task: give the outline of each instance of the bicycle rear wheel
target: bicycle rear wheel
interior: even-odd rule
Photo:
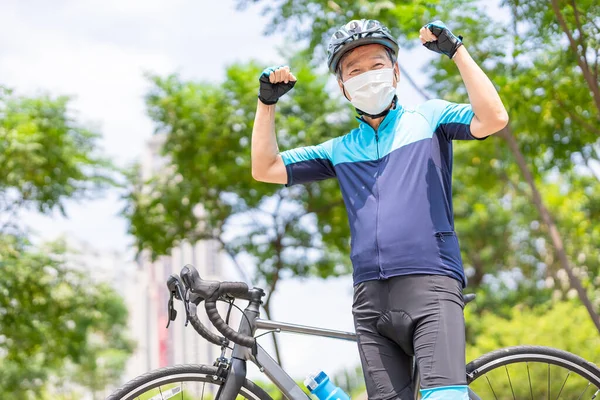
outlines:
[[[213,399],[219,388],[224,382],[221,378],[214,379],[217,375],[217,368],[206,365],[179,365],[155,370],[140,376],[127,383],[109,396],[106,400],[164,400],[171,399],[196,400]],[[251,400],[273,400],[263,389],[246,379],[238,397]]]
[[[467,379],[470,389],[481,399],[491,399],[502,400],[529,399],[533,400],[546,399],[600,399],[600,369],[595,365],[574,354],[553,348],[538,346],[517,346],[491,352],[480,357],[467,365]]]

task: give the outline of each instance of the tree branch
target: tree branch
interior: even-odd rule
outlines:
[[[571,48],[577,56],[578,63],[581,61],[579,56],[579,52],[577,46],[577,44],[560,10],[557,0],[551,0],[552,10],[553,8],[554,13],[558,20],[560,26],[563,31],[567,36]]]
[[[312,214],[318,214],[325,211],[337,206],[344,205],[344,200],[340,200],[335,202],[327,204],[326,206],[321,207],[314,209],[307,208],[307,212],[295,214],[287,220],[286,224],[288,224],[292,222],[296,222],[301,218],[307,215]]]
[[[479,288],[483,281],[485,274],[484,265],[481,260],[477,252],[468,252],[468,256],[474,269],[474,276],[469,279],[469,284],[475,289]]]
[[[600,171],[597,171],[597,169],[593,168],[591,164],[592,158],[583,154],[583,152],[582,151],[581,155],[587,167],[593,176],[600,182]]]
[[[560,106],[562,110],[566,112],[570,118],[576,121],[582,125],[585,129],[596,134],[600,137],[600,127],[592,125],[586,121],[579,115],[573,112],[572,107],[567,107],[565,103],[557,96],[555,98]]]
[[[4,216],[5,220],[0,227],[0,233],[4,233],[8,232],[10,228],[13,228],[15,232],[19,232],[19,226],[17,222],[17,218],[18,212],[22,209],[26,202],[26,199],[20,196],[17,200],[6,200],[6,206],[2,207],[1,213],[0,214]],[[4,191],[3,196],[5,199],[8,195]]]
[[[591,302],[588,295],[579,278],[575,275],[568,259],[562,238],[552,215],[545,205],[538,189],[534,178],[524,156],[519,147],[517,141],[512,132],[510,125],[504,128],[502,137],[505,139],[526,181],[530,187],[532,200],[538,211],[545,225],[548,229],[548,232],[561,266],[567,274],[571,285],[576,291],[581,301],[586,308],[598,332],[600,332],[600,319]]]
[[[584,34],[582,25],[580,20],[580,16],[578,8],[577,8],[575,0],[571,0],[571,4],[574,11],[574,15],[577,28],[579,35],[579,42],[582,47],[584,58],[587,52],[587,49],[584,38]],[[587,65],[587,61],[586,59],[586,63]]]
[[[587,64],[587,60],[585,52],[582,57],[580,55],[577,44],[561,12],[558,4],[558,0],[551,0],[552,8],[561,28],[567,36],[571,49],[575,54],[578,66],[579,66],[582,72],[594,99],[598,111],[600,114],[600,88]]]
[[[237,260],[237,256],[229,246],[223,241],[221,237],[213,237],[213,239],[217,240],[221,245],[223,249],[230,257],[239,273],[242,275],[242,279],[246,282],[252,284],[254,287],[255,283],[254,280],[250,279],[245,270]]]
[[[276,254],[275,273],[274,271],[273,279],[269,287],[268,294],[263,306],[268,318],[271,319],[271,314],[270,310],[271,300],[276,288],[278,282],[280,277],[280,272],[284,267],[281,255],[282,255],[283,249],[281,241],[282,238],[279,234],[274,241],[274,246]],[[273,334],[273,338],[276,355],[279,365],[282,366],[282,361],[276,337]],[[287,228],[287,223],[284,226],[284,233]]]
[[[276,255],[275,270],[273,275],[273,279],[269,287],[269,292],[265,301],[265,307],[269,307],[272,296],[275,290],[277,284],[280,277],[280,272],[284,267],[281,255],[283,251],[283,247],[281,242],[282,238],[279,234],[275,239],[273,245]],[[284,231],[287,230],[287,223],[284,226]]]
[[[596,50],[594,65],[593,70],[594,77],[597,82],[599,78],[599,68],[600,52],[600,48]]]

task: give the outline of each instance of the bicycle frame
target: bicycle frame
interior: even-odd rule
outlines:
[[[217,394],[217,398],[221,400],[231,400],[235,399],[246,377],[246,362],[250,361],[257,365],[261,372],[265,374],[285,396],[288,400],[305,400],[310,398],[267,352],[258,343],[255,350],[235,344],[233,348],[230,367],[226,381]],[[351,341],[356,341],[356,333],[305,326],[260,319],[259,315],[260,295],[252,293],[254,289],[249,292],[252,299],[244,311],[247,318],[242,317],[238,331],[243,334],[254,336],[257,329],[270,330],[278,332],[286,332],[330,338]],[[418,389],[418,369],[413,359],[413,386]],[[415,390],[415,400],[419,391]]]
[[[246,377],[246,362],[250,361],[257,365],[260,371],[264,373],[284,395],[288,400],[305,400],[310,398],[267,352],[258,343],[254,349],[235,344],[233,349],[229,371],[225,384],[219,389],[216,398],[220,400],[234,400],[238,394]],[[243,313],[246,317],[242,317],[238,331],[243,334],[253,336],[257,329],[270,330],[278,332],[286,332],[351,341],[356,341],[356,333],[305,326],[260,319],[259,314],[262,292],[252,288],[249,293],[251,299]],[[415,400],[419,397],[419,375],[415,357],[413,357],[413,378],[412,382]],[[482,400],[472,391],[469,387],[469,399],[474,400]]]
[[[282,392],[288,399],[293,400],[305,399],[309,398],[299,386],[295,382],[270,356],[262,347],[258,346],[256,358],[260,369],[262,365],[262,370],[269,378]],[[312,327],[291,324],[266,320],[257,319],[255,322],[257,329],[275,330],[279,332],[289,332],[315,336],[332,338],[351,341],[356,341],[356,335],[352,333]]]

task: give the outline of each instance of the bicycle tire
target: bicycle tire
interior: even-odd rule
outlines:
[[[503,367],[507,369],[509,365],[526,363],[527,367],[527,373],[529,374],[529,363],[540,363],[548,365],[548,374],[550,374],[550,365],[558,367],[569,371],[568,376],[571,372],[587,380],[591,385],[595,385],[597,391],[600,391],[600,369],[595,365],[578,356],[563,350],[541,346],[515,346],[493,351],[483,355],[469,363],[466,368],[467,372],[467,383],[470,385],[476,380],[495,370]],[[550,383],[548,383],[548,394],[550,391]],[[510,388],[513,389],[513,385],[510,381]],[[529,385],[531,390],[531,381],[530,379]]]
[[[154,370],[139,376],[128,382],[106,398],[106,400],[132,400],[162,385],[167,385],[176,382],[207,382],[220,387],[225,381],[219,378],[213,379],[217,372],[217,368],[212,366],[199,364],[195,365],[177,365]],[[256,400],[273,400],[268,393],[251,381],[246,379],[239,394],[247,399]]]

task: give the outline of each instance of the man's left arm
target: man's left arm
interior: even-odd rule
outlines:
[[[470,125],[471,134],[475,137],[480,138],[486,137],[499,131],[507,125],[509,117],[500,97],[493,84],[483,71],[472,58],[464,46],[460,46],[457,50],[453,58],[459,70],[467,91],[474,115]]]
[[[424,46],[430,50],[447,56],[455,61],[467,90],[474,116],[470,124],[471,135],[476,138],[483,138],[499,131],[508,124],[508,114],[493,84],[483,71],[471,57],[462,42],[462,37],[456,36],[447,28],[443,22],[438,20],[424,26],[420,31],[420,39]]]

